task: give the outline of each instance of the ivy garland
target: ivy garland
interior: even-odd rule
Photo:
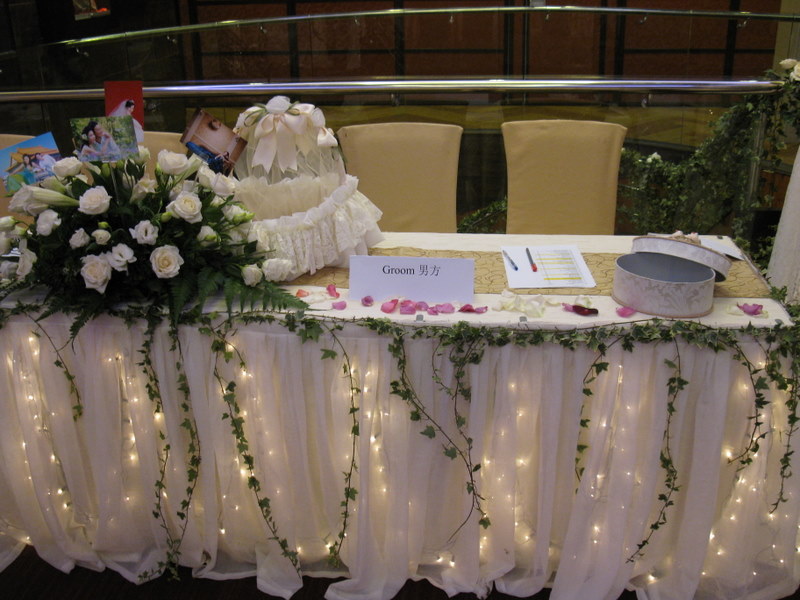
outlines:
[[[348,378],[352,444],[350,464],[344,475],[341,526],[329,548],[331,562],[339,564],[352,504],[358,495],[352,481],[355,473],[361,389],[350,357],[339,335],[345,324],[363,327],[389,340],[388,350],[396,363],[398,376],[391,383],[391,393],[409,405],[409,419],[420,424],[422,436],[441,440],[442,451],[448,457],[464,464],[466,490],[472,499],[470,509],[453,536],[477,513],[480,526],[491,526],[477,476],[482,464],[472,457],[473,441],[468,435],[464,407],[472,401],[468,382],[470,367],[480,364],[486,349],[505,346],[534,347],[552,343],[571,350],[585,347],[597,353],[584,378],[583,395],[590,398],[595,381],[609,370],[605,357],[608,349],[617,344],[626,352],[633,352],[637,344],[673,344],[675,356],[664,363],[672,373],[667,380],[667,417],[659,460],[664,476],[656,518],[628,561],[640,558],[653,535],[668,522],[668,510],[680,488],[678,470],[674,463],[671,446],[671,424],[679,394],[691,383],[682,376],[680,343],[717,352],[730,351],[733,359],[746,367],[754,398],[749,433],[742,449],[731,458],[740,469],[751,463],[761,441],[770,433],[764,426],[764,411],[769,404],[765,393],[771,386],[786,393],[787,428],[783,435],[779,491],[770,510],[787,501],[783,484],[792,474],[792,439],[800,427],[798,400],[800,393],[800,325],[794,324],[763,328],[748,325],[740,329],[716,329],[696,322],[649,319],[618,326],[594,326],[569,330],[515,329],[480,327],[461,322],[448,327],[421,324],[403,325],[379,317],[350,321],[309,316],[301,312],[281,314],[252,311],[228,316],[190,314],[182,324],[197,326],[208,338],[216,357],[214,371],[226,409],[220,417],[229,421],[239,455],[249,472],[248,481],[271,537],[300,574],[299,554],[280,533],[268,496],[264,495],[244,428],[245,422],[236,398],[236,382],[223,379],[218,362],[237,360],[240,368],[246,369],[246,358],[230,343],[237,326],[252,323],[277,324],[298,335],[303,342],[330,343],[321,349],[321,360],[341,360],[344,377]],[[184,373],[176,325],[168,325],[173,352],[177,354],[176,375],[184,419],[182,425],[188,433],[187,470],[189,486],[176,514],[181,523],[176,534],[171,531],[162,493],[171,448],[162,430],[158,434],[164,444],[159,461],[159,479],[154,483],[156,501],[153,514],[167,534],[167,552],[156,571],[141,574],[146,580],[166,571],[175,577],[200,463],[199,440],[191,412],[188,382]],[[427,339],[435,341],[432,357],[434,381],[451,400],[452,423],[438,421],[413,388],[408,372],[406,340]],[[155,330],[165,317],[149,308],[136,307],[113,313],[130,324],[142,318],[147,324],[140,362],[154,414],[163,411],[162,396],[151,358]],[[0,310],[0,326],[14,314],[28,315],[43,332],[43,324],[37,319],[41,306],[21,303],[11,310]],[[742,339],[756,340],[763,353],[763,361],[755,362],[743,352]],[[74,378],[49,336],[57,354],[56,364],[70,383],[70,391],[79,398]],[[437,358],[445,357],[453,367],[453,383],[448,384],[435,366]],[[586,446],[576,448],[576,478],[581,479],[580,458]],[[798,305],[787,308],[794,319],[800,314]],[[589,420],[581,415],[580,427],[588,430]]]

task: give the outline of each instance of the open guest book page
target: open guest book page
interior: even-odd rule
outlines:
[[[543,288],[582,287],[591,288],[596,286],[595,280],[576,245],[542,245],[538,246],[505,246],[501,248],[509,288]]]

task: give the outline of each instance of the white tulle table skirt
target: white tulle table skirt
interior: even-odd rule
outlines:
[[[679,396],[671,428],[673,456],[681,485],[666,520],[636,561],[627,562],[657,513],[664,475],[659,460],[667,410],[665,359],[674,359],[675,346],[649,344],[628,353],[616,346],[608,352],[609,373],[599,380],[590,402],[582,395],[583,378],[596,355],[584,347],[572,350],[556,345],[488,348],[480,364],[468,367],[473,400],[464,409],[476,459],[483,465],[476,477],[492,526],[482,529],[474,513],[459,531],[470,505],[463,463],[445,457],[440,439],[427,439],[389,383],[399,375],[386,338],[350,323],[338,335],[359,379],[356,496],[342,553],[343,571],[326,566],[327,548],[339,531],[346,472],[353,446],[348,379],[342,376],[342,360],[320,358],[332,340],[307,341],[277,325],[250,324],[239,327],[232,342],[246,356],[247,370],[219,361],[222,376],[235,382],[257,473],[280,533],[298,551],[303,575],[348,577],[328,587],[327,599],[389,599],[411,578],[426,578],[449,593],[474,592],[483,597],[492,587],[523,598],[549,585],[554,600],[615,598],[626,588],[638,589],[640,599],[777,599],[789,594],[799,585],[797,548],[800,473],[785,481],[788,500],[770,517],[769,507],[776,497],[786,415],[780,391],[768,390],[764,420],[771,432],[751,464],[738,473],[725,455],[742,447],[753,406],[747,370],[729,355],[680,345],[687,390]],[[27,543],[56,568],[68,572],[75,566],[114,569],[132,581],[164,559],[165,535],[153,513],[162,429],[172,447],[165,479],[165,506],[173,516],[187,488],[186,439],[174,367],[176,359],[164,330],[157,330],[152,362],[164,395],[163,413],[154,414],[139,363],[144,328],[109,317],[90,322],[62,353],[83,399],[83,417],[73,421],[68,384],[49,345],[32,334],[32,321],[16,315],[4,325],[0,339],[0,566],[6,565]],[[214,360],[208,337],[188,325],[180,333],[202,460],[180,560],[198,576],[219,579],[255,576],[260,590],[287,598],[302,585],[300,577],[272,541],[242,467],[220,388],[212,373]],[[450,362],[433,357],[433,340],[406,340],[409,381],[433,415],[452,423],[452,401],[433,380],[434,365],[446,384],[454,382]],[[69,319],[54,315],[43,324],[57,344],[67,339]],[[588,419],[582,477],[578,483],[574,466],[582,419]],[[751,361],[762,358],[757,343],[742,344]]]

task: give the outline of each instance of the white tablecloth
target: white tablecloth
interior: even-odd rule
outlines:
[[[306,342],[279,324],[241,324],[229,341],[245,358],[246,368],[215,359],[208,336],[195,327],[180,327],[180,337],[202,460],[180,558],[198,577],[225,578],[256,576],[259,590],[288,598],[303,582],[273,541],[255,501],[213,369],[216,363],[224,380],[234,380],[256,474],[270,503],[278,532],[299,555],[303,575],[348,577],[328,587],[327,599],[391,599],[408,578],[426,578],[449,593],[474,592],[482,596],[493,588],[524,598],[548,585],[553,600],[615,598],[626,588],[638,590],[641,600],[718,599],[776,599],[792,593],[800,581],[797,547],[800,512],[800,476],[785,480],[787,501],[770,514],[777,492],[786,423],[785,393],[767,389],[764,425],[769,431],[752,463],[741,470],[727,460],[745,445],[754,402],[748,371],[727,352],[715,352],[683,344],[642,344],[629,353],[618,344],[607,351],[608,368],[594,383],[591,398],[582,393],[583,379],[598,354],[586,347],[571,349],[558,345],[486,347],[481,363],[467,367],[472,401],[459,403],[480,469],[475,478],[492,525],[483,529],[469,509],[464,464],[443,455],[442,436],[432,439],[420,434],[426,423],[410,420],[408,406],[390,390],[398,371],[386,337],[349,322],[336,335],[341,347],[327,334]],[[145,326],[107,317],[91,321],[61,354],[81,395],[84,415],[74,420],[69,386],[47,337],[32,335],[36,325],[22,315],[9,318],[0,333],[0,567],[7,565],[27,543],[58,569],[111,567],[133,582],[165,557],[165,535],[153,511],[164,443],[170,444],[162,498],[173,531],[187,485],[187,437],[175,369],[177,357],[162,326],[151,354],[163,397],[163,412],[155,412],[139,362]],[[444,384],[454,384],[452,363],[436,352],[433,339],[406,337],[409,382],[434,417],[455,437],[452,400],[434,378],[434,367]],[[667,415],[667,379],[674,374],[664,361],[679,357],[688,387],[676,397],[670,446],[680,485],[666,519],[635,561],[627,562],[660,510],[664,476],[659,460]],[[354,441],[358,467],[351,484],[356,490],[339,571],[324,560],[341,526],[341,504]],[[351,437],[350,378],[342,376],[345,349],[358,391],[358,437]],[[70,319],[56,314],[42,324],[57,348],[67,340]],[[764,359],[760,345],[745,339],[741,345],[751,362]],[[516,316],[491,313],[458,317],[500,319],[520,325]],[[575,462],[579,442],[582,476],[576,479]],[[321,359],[322,349],[336,349],[337,358]],[[770,315],[787,318],[776,303]],[[397,244],[420,246],[418,237]]]

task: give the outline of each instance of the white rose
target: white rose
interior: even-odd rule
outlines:
[[[225,203],[225,199],[215,195],[210,204],[213,207],[218,207]]]
[[[660,155],[656,152],[653,152],[652,154],[648,156],[645,162],[647,163],[651,163],[655,161],[660,161],[661,159]]]
[[[127,271],[127,264],[135,262],[137,260],[132,249],[125,244],[118,244],[113,246],[110,252],[106,255],[106,259],[112,268],[117,271]]]
[[[17,277],[22,278],[29,274],[32,269],[33,265],[37,260],[37,256],[30,250],[26,248],[21,248],[16,273]]]
[[[236,181],[232,178],[219,173],[215,173],[213,178],[210,183],[209,187],[219,196],[228,197],[234,194],[236,185]]]
[[[12,261],[4,261],[0,263],[0,279],[10,279],[15,278],[18,266],[16,262]]]
[[[187,168],[189,163],[188,159],[185,155],[169,151],[164,149],[159,152],[157,159],[157,165],[163,172],[172,175],[181,175]]]
[[[265,260],[262,264],[262,269],[265,279],[269,281],[285,281],[289,276],[292,270],[293,266],[291,261],[286,259],[272,258]]]
[[[1,218],[0,219],[0,232],[8,232],[12,231],[15,227],[17,221],[14,217],[10,216],[6,216]]]
[[[94,239],[96,243],[100,245],[104,245],[108,243],[112,235],[107,231],[103,229],[98,229],[93,231],[91,235]]]
[[[149,221],[140,221],[133,229],[129,229],[129,232],[134,239],[140,244],[147,245],[153,245],[156,243],[158,235],[158,229]]]
[[[152,268],[157,277],[163,279],[175,277],[179,273],[180,267],[184,262],[183,258],[180,256],[178,248],[172,245],[164,245],[153,250],[150,256],[150,260]]]
[[[74,232],[69,241],[70,247],[74,249],[85,246],[89,243],[90,237],[82,227]]]
[[[166,206],[167,210],[176,216],[190,223],[199,223],[202,219],[201,211],[202,207],[202,203],[197,195],[191,192],[181,192],[175,199]]]
[[[197,182],[202,186],[210,189],[212,186],[212,182],[216,174],[213,170],[211,170],[208,166],[204,164],[198,169],[197,174]]]
[[[798,63],[797,59],[787,58],[779,62],[780,67],[786,70],[793,69]]]
[[[74,176],[80,173],[83,164],[77,157],[71,156],[57,161],[53,166],[53,172],[57,177],[62,178],[69,176]]]
[[[79,199],[79,204],[78,211],[87,214],[95,215],[104,213],[108,210],[111,198],[103,186],[96,186],[87,190]]]
[[[799,63],[794,66],[794,67],[790,74],[790,79],[794,80],[795,81],[800,80],[800,63]]]
[[[247,211],[235,204],[228,204],[221,209],[226,219],[234,225],[238,225],[250,221],[254,217],[253,213]]]
[[[154,193],[156,190],[156,181],[153,179],[145,176],[134,185],[131,196],[131,202],[137,202],[144,198],[148,194]]]
[[[48,208],[39,214],[36,221],[36,230],[39,235],[45,236],[49,236],[54,228],[61,224],[61,220],[57,212]]]
[[[219,240],[219,237],[216,231],[211,227],[207,225],[203,225],[200,230],[197,236],[197,240],[204,246],[211,245]]]
[[[255,264],[250,264],[242,267],[241,272],[244,283],[248,286],[255,286],[263,279],[263,271]]]
[[[100,294],[104,293],[112,274],[111,266],[104,256],[94,255],[91,255],[82,257],[83,266],[80,271],[87,289],[96,289]]]

